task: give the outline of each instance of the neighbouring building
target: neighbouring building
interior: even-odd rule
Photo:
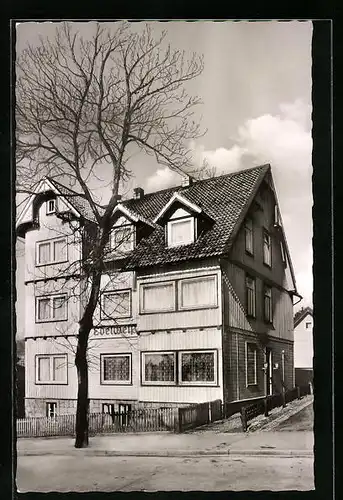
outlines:
[[[89,395],[91,412],[121,411],[142,406],[176,406],[219,399],[228,402],[259,398],[294,386],[294,365],[293,298],[298,295],[290,255],[283,228],[270,166],[264,165],[222,176],[194,182],[186,177],[181,186],[147,194],[140,188],[135,188],[133,198],[119,202],[113,213],[113,225],[101,285],[101,297],[89,343]],[[92,256],[90,243],[96,229],[96,221],[84,197],[50,178],[43,178],[17,222],[17,234],[25,239],[25,322],[26,416],[53,415],[75,412],[77,392],[77,377],[74,359],[78,322],[84,306],[87,287],[82,268]]]
[[[299,310],[294,317],[294,354],[295,382],[297,386],[305,385],[309,383],[313,384],[313,311],[311,307],[306,307]]]
[[[24,339],[18,339],[16,342],[16,354],[15,373],[16,389],[15,394],[16,410],[16,414],[17,418],[25,418],[25,343]]]

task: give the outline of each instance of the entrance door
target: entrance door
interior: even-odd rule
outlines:
[[[273,393],[273,370],[272,355],[272,351],[270,348],[266,348],[266,352],[267,372],[267,395],[272,395]]]

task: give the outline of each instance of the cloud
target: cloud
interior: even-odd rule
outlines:
[[[181,180],[181,176],[167,167],[159,168],[154,174],[147,178],[145,184],[147,191],[156,191],[174,186],[180,184]]]

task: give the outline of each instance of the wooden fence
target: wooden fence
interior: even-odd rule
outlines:
[[[177,408],[154,408],[134,410],[126,413],[100,414],[89,414],[89,435],[94,435],[110,433],[131,432],[174,431],[178,429],[178,419]],[[22,419],[17,419],[17,437],[24,437],[73,436],[75,433],[75,425],[76,417],[73,413],[72,415],[59,415],[53,418],[39,417],[34,417]]]
[[[215,400],[215,401],[196,404],[182,408],[178,408],[178,431],[181,432],[213,422],[222,418],[222,404],[221,400]]]

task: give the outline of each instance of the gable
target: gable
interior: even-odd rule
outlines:
[[[192,212],[186,210],[182,208],[177,208],[170,214],[169,219],[170,220],[171,220],[179,218],[188,217],[194,214],[190,213]]]

